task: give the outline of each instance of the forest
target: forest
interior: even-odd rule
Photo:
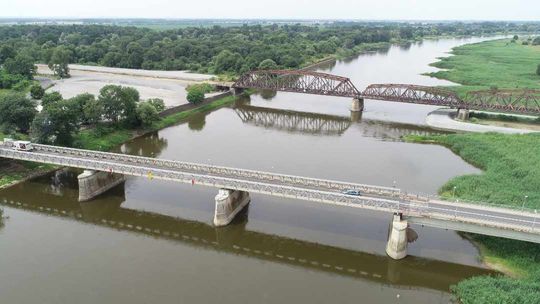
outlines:
[[[366,44],[413,41],[429,37],[475,35],[489,35],[513,32],[531,33],[540,31],[540,23],[513,23],[495,22],[467,23],[369,23],[335,22],[330,24],[318,25],[285,24],[281,25],[249,25],[226,27],[216,25],[211,27],[187,27],[159,31],[143,27],[102,25],[22,25],[0,26],[0,65],[10,56],[17,54],[13,61],[26,62],[31,61],[50,64],[65,62],[113,67],[158,70],[188,70],[203,73],[236,75],[240,73],[258,68],[263,63],[265,68],[297,68],[320,59],[340,53],[351,54],[359,47]],[[63,73],[61,66],[57,66],[59,74]]]

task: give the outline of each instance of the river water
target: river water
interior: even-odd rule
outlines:
[[[490,273],[479,264],[477,248],[454,232],[414,226],[419,235],[419,240],[409,246],[409,257],[401,261],[388,259],[384,252],[390,215],[253,194],[251,204],[231,226],[217,229],[212,226],[216,189],[138,178],[129,178],[126,183],[88,203],[77,203],[77,170],[65,170],[0,191],[0,201],[8,218],[0,230],[0,293],[5,303],[207,303],[211,302],[228,303],[446,303],[450,301],[449,286],[469,276]],[[406,143],[400,139],[402,135],[438,133],[424,125],[425,116],[435,107],[366,100],[366,112],[359,116],[349,114],[350,99],[284,93],[261,92],[227,107],[195,116],[187,122],[134,140],[117,149],[124,153],[236,167],[402,188],[410,192],[433,193],[451,177],[480,172],[444,147]],[[360,90],[370,83],[409,83],[446,86],[450,83],[420,75],[433,70],[428,64],[458,45],[484,40],[480,38],[435,40],[404,46],[398,46],[321,67],[322,71],[350,77]]]

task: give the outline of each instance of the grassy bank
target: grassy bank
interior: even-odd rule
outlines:
[[[209,104],[185,111],[167,116],[156,122],[147,128],[133,130],[124,128],[102,127],[104,126],[91,129],[82,130],[76,135],[74,145],[79,148],[92,150],[107,151],[135,137],[162,129],[179,123],[196,113],[198,113],[213,110],[233,102],[237,98],[233,96],[228,96],[217,100]]]
[[[103,151],[108,151],[119,145],[126,142],[130,139],[180,123],[194,114],[215,109],[234,102],[235,96],[228,96],[203,106],[186,111],[174,114],[163,118],[148,128],[136,130],[103,126],[95,128],[82,130],[75,136],[75,146],[80,148]],[[8,160],[4,160],[0,158],[0,189],[11,186],[11,185],[58,168],[57,166],[27,162]],[[0,132],[0,142],[6,135]]]
[[[445,70],[427,74],[434,77],[447,80],[461,84],[462,86],[448,87],[462,95],[469,91],[494,88],[533,88],[540,89],[540,77],[536,73],[537,66],[540,62],[540,46],[522,45],[520,41],[512,43],[510,39],[503,39],[472,44],[456,47],[451,52],[454,56],[442,58],[431,65]]]
[[[482,174],[457,177],[451,180],[441,188],[440,195],[451,198],[454,187],[456,197],[476,201],[482,201],[521,207],[524,202],[527,208],[540,209],[540,148],[540,134],[516,135],[490,134],[453,134],[427,137],[415,136],[408,137],[408,141],[440,144],[446,146],[470,163],[482,169]],[[459,283],[451,289],[462,303],[538,303],[540,296],[540,245],[523,242],[471,234],[470,238],[477,244],[486,263],[494,268],[505,272],[514,277],[475,277]]]

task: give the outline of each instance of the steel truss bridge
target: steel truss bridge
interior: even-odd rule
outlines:
[[[331,96],[390,101],[449,107],[457,109],[494,111],[501,112],[540,115],[540,90],[525,89],[521,90],[490,90],[471,92],[466,95],[464,100],[451,91],[434,87],[406,84],[370,84],[362,93],[357,89],[349,78],[304,70],[262,70],[249,72],[243,75],[233,84],[233,88],[242,89],[251,88]]]
[[[338,206],[367,209],[390,213],[400,213],[410,222],[435,227],[502,237],[540,243],[540,216],[535,213],[490,206],[448,202],[402,193],[399,189],[393,188],[295,176],[265,172],[216,166],[111,153],[42,145],[36,145],[33,152],[18,151],[0,144],[0,157],[79,168],[142,177],[152,178],[269,195],[310,201]],[[355,189],[362,192],[362,196],[345,195],[341,192],[347,189]]]
[[[242,121],[242,122],[264,127],[291,132],[298,132],[310,134],[337,135],[343,134],[352,124],[351,119],[344,117],[287,110],[276,109],[244,105],[235,108],[235,111]]]

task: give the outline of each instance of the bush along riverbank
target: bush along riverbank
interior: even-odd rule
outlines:
[[[482,169],[483,174],[462,176],[452,179],[440,189],[441,196],[449,198],[453,196],[463,199],[509,205],[540,210],[540,134],[508,135],[490,133],[486,134],[457,134],[433,136],[410,136],[405,139],[411,142],[440,144],[449,148],[468,162]],[[452,287],[456,299],[465,304],[517,303],[540,303],[540,244],[536,244],[499,238],[476,235],[467,235],[479,248],[484,262],[489,266],[507,274],[493,277],[474,277],[463,281]]]
[[[108,151],[134,138],[169,127],[184,121],[194,114],[214,110],[232,103],[236,100],[236,96],[226,96],[221,98],[204,101],[199,104],[195,104],[188,107],[182,111],[165,116],[157,119],[148,125],[142,125],[137,128],[131,128],[125,125],[117,124],[99,123],[92,127],[83,129],[73,134],[73,142],[71,146],[84,149],[104,151]],[[0,159],[0,189],[5,188],[58,169],[59,167],[51,165]],[[27,139],[28,135],[18,134],[13,137]],[[7,136],[0,132],[0,140]]]

